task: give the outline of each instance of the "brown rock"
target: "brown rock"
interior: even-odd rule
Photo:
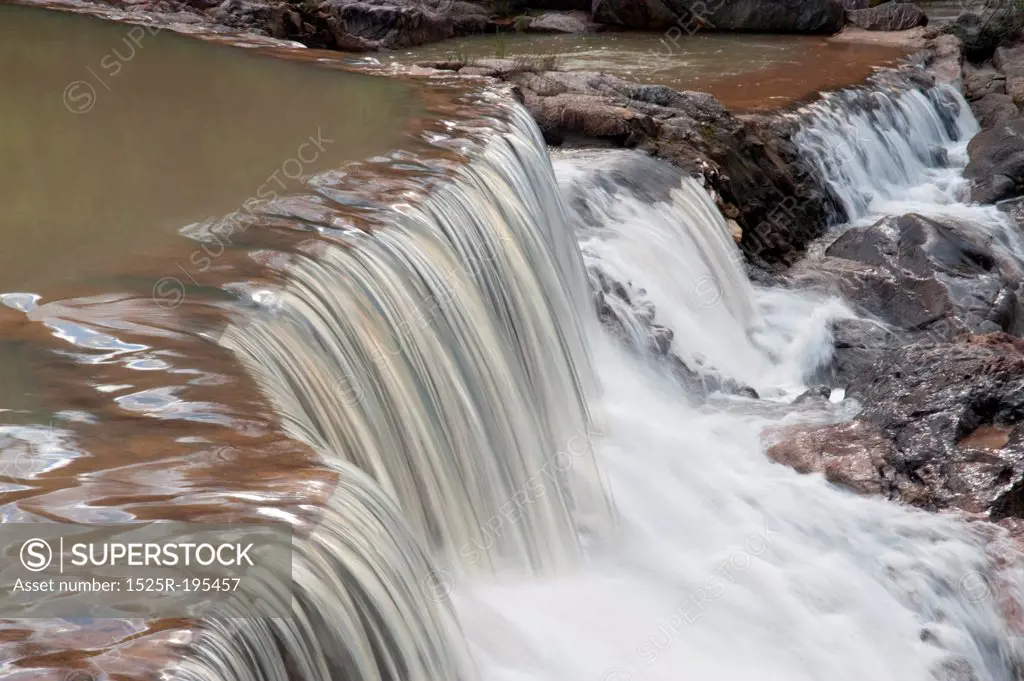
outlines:
[[[801,473],[821,473],[832,483],[840,485],[860,494],[880,494],[883,490],[883,470],[886,465],[886,456],[891,454],[891,445],[878,431],[868,424],[858,421],[848,423],[805,430],[768,448],[767,453],[772,459],[789,466]]]

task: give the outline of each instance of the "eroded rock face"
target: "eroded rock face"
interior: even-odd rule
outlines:
[[[972,183],[971,195],[973,200],[982,203],[992,203],[1019,195],[1024,177],[1024,118],[1015,118],[1014,120],[999,124],[976,135],[968,145],[969,163],[964,174]]]
[[[1004,333],[968,336],[950,344],[916,343],[890,352],[851,384],[849,392],[866,406],[854,422],[789,432],[767,450],[770,456],[803,472],[822,472],[829,480],[864,494],[880,493],[890,498],[931,510],[957,508],[972,513],[988,513],[993,520],[1024,517],[1024,341]]]
[[[914,4],[901,2],[890,2],[879,6],[863,9],[847,10],[847,21],[854,25],[867,30],[882,31],[900,31],[926,25],[928,20],[924,12]]]
[[[592,10],[595,20],[607,24],[638,29],[666,29],[674,26],[685,34],[701,30],[831,34],[839,31],[843,23],[844,12],[841,0],[594,0]]]

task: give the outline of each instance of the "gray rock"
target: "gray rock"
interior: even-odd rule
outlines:
[[[963,85],[965,98],[970,102],[977,101],[990,94],[1006,94],[1006,76],[990,65],[978,67],[968,63],[963,66]]]
[[[785,33],[835,33],[842,27],[844,11],[840,0],[593,0],[592,10],[595,20],[606,24],[641,29],[670,29],[675,35],[668,37],[674,40],[701,30],[766,32]]]
[[[1004,93],[993,93],[984,96],[977,100],[970,102],[970,106],[981,127],[985,129],[1016,119],[1020,116],[1019,110],[1012,98]]]
[[[913,344],[888,353],[851,384],[848,394],[866,405],[855,421],[839,425],[796,429],[769,448],[768,455],[803,472],[821,472],[830,480],[863,494],[878,494],[931,510],[957,508],[972,513],[989,513],[992,519],[1024,517],[1024,341],[1004,333],[968,336],[949,344]]]
[[[882,31],[894,31],[905,30],[927,24],[928,20],[924,12],[914,4],[890,2],[872,8],[852,10],[847,10],[847,21],[854,25],[867,30]]]
[[[587,12],[577,11],[570,11],[566,12],[550,12],[534,17],[526,17],[525,28],[528,32],[539,33],[560,33],[575,34],[596,32],[602,25],[593,22]]]
[[[992,330],[1019,331],[1024,315],[1017,293],[1021,286],[1019,270],[991,250],[988,237],[967,225],[940,222],[912,214],[883,219],[869,228],[849,228],[827,248],[823,259],[802,263],[792,275],[798,282],[822,288],[851,302],[866,317],[881,320],[897,333],[901,342],[923,339],[944,343],[962,334]],[[892,346],[894,339],[886,335],[869,335],[865,329],[857,328],[855,334],[841,324],[836,335],[837,363],[833,372],[836,385],[841,385]]]
[[[969,162],[964,174],[972,182],[971,195],[973,200],[982,203],[990,203],[1020,195],[1020,186],[1024,179],[1024,119],[1017,118],[981,132],[972,139],[968,146]]]
[[[980,8],[978,12],[964,12],[958,16],[956,20],[944,26],[942,30],[959,38],[963,43],[965,57],[974,62],[982,62],[991,57],[998,46],[1015,42],[1020,37],[1024,22],[1024,12],[1017,9],[1014,4],[992,0]]]

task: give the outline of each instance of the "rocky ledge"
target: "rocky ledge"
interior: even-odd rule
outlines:
[[[538,32],[589,32],[606,27],[672,31],[679,36],[701,30],[834,34],[843,26],[845,15],[840,0],[535,0],[528,3],[523,0],[94,0],[96,4],[146,15],[148,19],[169,23],[202,24],[211,28],[247,31],[280,39],[295,40],[311,47],[355,51],[401,48],[502,29]]]
[[[955,508],[971,513],[985,513],[993,520],[1024,517],[1024,340],[1002,332],[982,335],[967,335],[949,344],[924,341],[894,349],[855,377],[847,392],[865,405],[857,418],[850,422],[815,428],[802,428],[773,433],[778,440],[768,448],[769,456],[800,471],[823,473],[828,480],[862,494],[882,494],[888,498],[932,510]]]

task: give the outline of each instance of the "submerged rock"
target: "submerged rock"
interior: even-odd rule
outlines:
[[[913,4],[904,2],[890,2],[879,6],[863,9],[848,9],[847,14],[848,22],[863,29],[877,31],[900,31],[926,25],[929,20],[923,11]]]

